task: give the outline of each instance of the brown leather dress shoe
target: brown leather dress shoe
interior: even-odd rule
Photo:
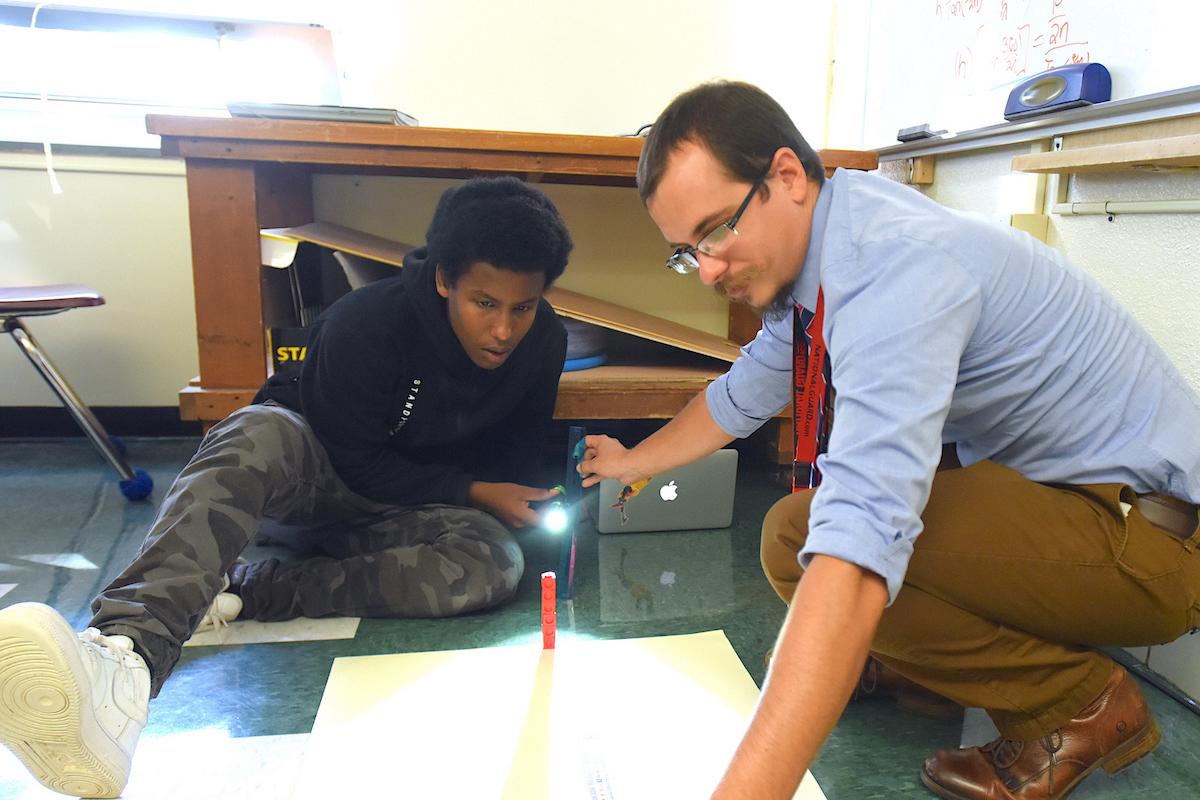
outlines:
[[[1114,670],[1101,694],[1063,727],[1035,741],[1021,741],[999,738],[981,747],[939,751],[926,761],[921,778],[926,787],[941,797],[951,800],[1060,800],[1066,797],[1098,766],[1113,774],[1151,752],[1161,740],[1161,732],[1134,680],[1120,666],[1114,665]]]
[[[899,708],[917,715],[943,719],[952,719],[962,715],[964,709],[961,705],[901,675],[872,656],[869,656],[852,699],[893,699]]]

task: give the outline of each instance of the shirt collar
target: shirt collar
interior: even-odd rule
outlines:
[[[835,190],[842,183],[842,170],[838,169],[833,176],[823,182],[814,208],[809,242],[803,266],[792,287],[791,300],[794,305],[800,305],[811,311],[815,309],[820,286],[820,271],[823,249],[828,231],[830,210]]]

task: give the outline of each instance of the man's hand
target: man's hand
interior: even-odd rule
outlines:
[[[584,488],[593,486],[607,478],[615,479],[623,485],[629,485],[706,456],[729,443],[734,437],[717,426],[708,410],[705,392],[701,390],[673,420],[632,449],[627,449],[614,439],[599,435],[586,436],[584,440],[586,448],[578,466]]]
[[[512,483],[495,483],[474,481],[468,491],[468,500],[472,506],[485,510],[510,527],[518,528],[539,524],[540,513],[529,507],[529,503],[551,499],[559,493],[558,489],[544,489],[524,486]]]
[[[888,597],[884,579],[866,569],[834,557],[819,554],[814,556],[798,585],[780,634],[762,693],[746,733],[712,800],[761,800],[792,797],[804,773],[832,729],[857,682]]]
[[[585,437],[586,447],[584,454],[578,465],[578,472],[583,478],[582,487],[587,488],[597,484],[604,479],[614,479],[625,485],[630,485],[649,476],[638,473],[632,462],[631,450],[624,447],[618,440],[602,435],[590,435]]]

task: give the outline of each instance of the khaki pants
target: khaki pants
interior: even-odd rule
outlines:
[[[1124,485],[1052,486],[1036,483],[999,464],[985,462],[937,473],[923,518],[924,526],[896,601],[884,612],[873,642],[873,653],[899,673],[966,706],[985,708],[1005,737],[1031,741],[1065,724],[1101,692],[1114,664],[1095,647],[1148,645],[1169,642],[1200,625],[1200,529],[1185,541],[1147,522],[1135,507],[1126,517],[1119,502],[1137,503],[1133,491]],[[813,489],[788,496],[776,503],[764,519],[761,556],[764,570],[779,596],[789,603],[802,573],[796,557],[805,540]]]

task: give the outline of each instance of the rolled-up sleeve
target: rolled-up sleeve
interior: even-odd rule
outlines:
[[[741,438],[749,435],[782,410],[791,400],[792,359],[791,314],[782,319],[767,320],[755,338],[741,349],[741,354],[727,373],[714,380],[706,389],[706,399],[710,415],[718,426],[729,435]]]
[[[885,578],[891,604],[900,590],[915,540],[922,530],[921,518],[939,459],[942,433],[957,380],[959,362],[979,318],[981,291],[975,279],[959,263],[929,242],[893,238],[861,246],[854,261],[830,266],[822,275],[826,307],[826,332],[835,390],[834,421],[827,453],[817,459],[823,478],[811,506],[807,541],[798,558],[805,568],[816,553],[852,562]]]

